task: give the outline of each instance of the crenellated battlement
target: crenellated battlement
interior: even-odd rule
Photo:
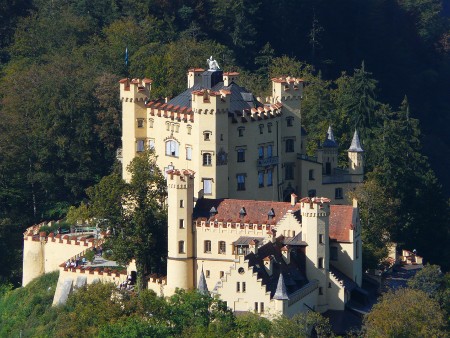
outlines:
[[[134,78],[134,79],[125,78],[119,81],[120,85],[120,92],[121,100],[127,102],[143,102],[147,101],[149,96],[150,96],[152,80],[147,78],[141,79]]]

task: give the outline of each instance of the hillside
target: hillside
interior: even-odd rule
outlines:
[[[206,58],[213,54],[223,69],[240,71],[243,85],[258,96],[266,96],[270,77],[283,74],[304,77],[306,86],[302,116],[310,141],[308,149],[312,154],[331,123],[339,144],[348,144],[355,128],[360,129],[366,154],[369,183],[361,194],[363,220],[369,225],[367,238],[382,238],[386,232],[394,240],[419,251],[424,256],[448,269],[448,200],[450,193],[450,177],[445,173],[450,164],[449,147],[450,29],[447,6],[440,0],[369,1],[347,0],[338,2],[328,1],[265,0],[149,1],[143,3],[123,0],[49,2],[40,0],[18,0],[0,4],[0,246],[6,254],[0,257],[0,280],[20,281],[21,233],[26,226],[46,220],[64,217],[70,205],[78,205],[86,196],[85,189],[99,182],[102,177],[117,169],[114,163],[116,150],[120,145],[120,113],[117,81],[125,76],[153,78],[153,97],[171,97],[185,89],[185,71],[191,67],[205,67]],[[368,239],[367,255],[375,254],[380,243]]]

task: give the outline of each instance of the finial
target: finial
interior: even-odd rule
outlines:
[[[209,59],[207,59],[207,63],[209,67],[209,70],[212,71],[220,70],[219,64],[218,63],[214,58],[214,61],[212,56],[211,55]]]

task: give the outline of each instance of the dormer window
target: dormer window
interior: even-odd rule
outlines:
[[[210,210],[209,212],[210,216],[210,218],[214,218],[217,214],[218,213],[217,209],[213,206]]]
[[[245,207],[242,207],[239,213],[240,217],[241,218],[245,217],[247,215]]]
[[[272,207],[268,213],[268,219],[271,220],[275,217],[275,213],[273,208]]]

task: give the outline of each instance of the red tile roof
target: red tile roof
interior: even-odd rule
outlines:
[[[194,211],[193,219],[199,221],[209,219],[209,212],[213,205],[216,209],[217,213],[214,218],[220,221],[229,222],[261,224],[277,224],[289,209],[295,212],[300,210],[300,205],[298,202],[294,207],[288,202],[261,201],[249,200],[225,199],[209,199],[203,198],[198,201]],[[270,221],[268,218],[268,213],[273,208],[275,216]],[[243,206],[247,214],[240,219],[240,212]]]
[[[329,236],[331,240],[335,240],[339,242],[351,242],[350,234],[350,230],[352,230],[354,225],[352,224],[353,220],[353,206],[343,205],[330,205],[330,215]]]

